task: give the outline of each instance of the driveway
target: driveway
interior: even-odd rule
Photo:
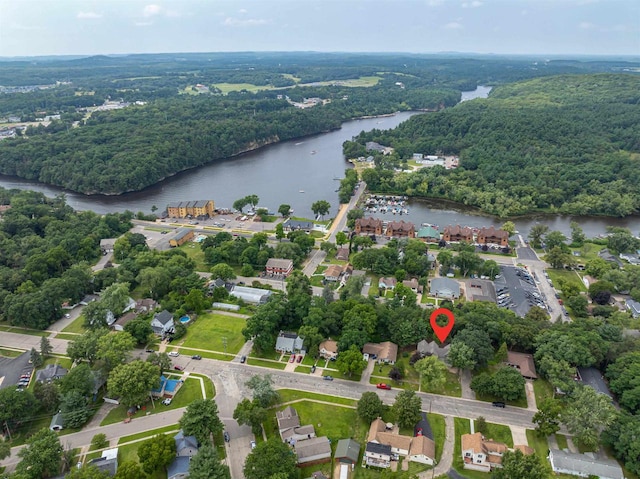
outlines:
[[[529,445],[528,440],[526,434],[526,429],[521,427],[514,426],[510,426],[511,431],[514,445]]]
[[[462,398],[475,400],[476,398],[475,392],[471,389],[470,385],[472,377],[471,370],[463,370],[460,376],[461,390],[462,394]]]

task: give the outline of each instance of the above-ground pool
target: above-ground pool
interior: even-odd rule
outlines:
[[[185,324],[189,322],[190,321],[190,317],[188,316],[182,316],[179,321],[183,324]]]

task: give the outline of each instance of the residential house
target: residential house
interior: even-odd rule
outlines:
[[[459,225],[451,226],[449,225],[444,228],[443,234],[443,238],[447,243],[452,242],[464,242],[473,243],[473,232],[471,228],[467,227],[460,227]]]
[[[463,468],[485,472],[489,472],[496,467],[501,467],[503,454],[508,450],[506,444],[485,440],[480,432],[472,434],[463,434],[461,437],[461,444],[463,463]]]
[[[376,442],[380,444],[390,445],[392,454],[396,454],[405,456],[409,454],[412,436],[408,436],[400,435],[398,427],[390,424],[386,424],[381,418],[377,418],[371,423],[369,433],[367,437],[368,442]]]
[[[303,231],[309,234],[314,228],[314,223],[311,221],[306,221],[289,219],[283,223],[283,231]]]
[[[392,454],[390,445],[373,442],[367,442],[364,457],[365,465],[382,468],[389,468],[391,463]]]
[[[384,146],[379,144],[379,143],[370,141],[372,142],[366,142],[365,147],[366,151],[375,151],[380,152],[384,155],[387,155],[392,153],[393,152],[393,148]]]
[[[402,238],[415,238],[416,233],[415,229],[415,225],[413,223],[402,221],[390,221],[387,225],[385,235],[389,237]]]
[[[319,344],[319,350],[320,356],[326,359],[335,359],[338,354],[338,343],[334,340],[329,339],[324,341]]]
[[[53,416],[49,427],[50,430],[55,432],[60,431],[64,428],[64,420],[63,420],[61,412],[59,412]]]
[[[120,317],[111,324],[111,327],[116,331],[124,331],[125,325],[135,319],[138,315],[134,312],[128,312]]]
[[[95,294],[88,294],[83,297],[83,299],[78,303],[81,305],[86,306],[92,302],[99,300],[99,296]]]
[[[276,341],[275,350],[282,353],[291,353],[300,351],[303,347],[304,340],[297,333],[291,332],[285,332],[281,331]]]
[[[460,285],[456,280],[444,277],[434,278],[430,280],[430,295],[434,297],[440,298],[451,299],[458,299],[460,296]]]
[[[349,259],[349,249],[346,247],[340,247],[342,248],[338,248],[338,249],[335,256],[337,260],[342,261],[348,261]]]
[[[116,238],[105,238],[100,240],[100,248],[104,256],[105,255],[114,251],[114,247],[116,240]]]
[[[302,441],[316,437],[314,426],[310,424],[290,428],[280,433],[282,441],[291,444],[296,444]]]
[[[387,289],[391,290],[395,289],[397,282],[396,278],[392,277],[381,277],[379,280],[378,288],[381,289]]]
[[[96,467],[101,471],[106,472],[112,477],[116,474],[118,466],[118,448],[114,448],[103,451],[101,457],[93,459],[88,463]]]
[[[58,364],[48,364],[45,368],[40,370],[36,372],[36,382],[46,382],[48,383],[54,380],[57,380],[65,376],[68,372],[68,370]]]
[[[417,345],[417,351],[422,357],[429,356],[437,356],[441,360],[445,360],[449,352],[450,348],[450,343],[443,347],[439,346],[435,341],[428,342],[425,340],[421,340]]]
[[[331,444],[329,440],[326,436],[321,437],[314,437],[294,443],[294,449],[297,457],[298,465],[306,467],[312,464],[318,464],[332,461],[331,460]]]
[[[147,313],[152,311],[157,308],[158,304],[154,299],[148,298],[143,298],[145,299],[140,299],[135,302],[135,308],[136,312],[140,313]]]
[[[185,436],[183,431],[181,430],[174,436],[174,440],[176,445],[176,456],[184,456],[191,457],[198,453],[198,442],[195,436]]]
[[[290,429],[300,426],[300,421],[296,409],[291,406],[287,406],[284,410],[276,412],[276,418],[279,432],[282,439],[282,433]]]
[[[476,242],[480,244],[495,244],[499,245],[503,247],[508,246],[509,234],[507,231],[501,229],[497,229],[492,226],[488,228],[483,227],[478,231],[477,236]]]
[[[229,292],[230,295],[238,298],[248,303],[255,304],[265,304],[273,293],[269,290],[244,286],[234,285]]]
[[[293,261],[290,259],[273,258],[269,258],[266,264],[265,269],[266,273],[269,274],[283,275],[286,276],[290,275],[293,270]]]
[[[409,280],[405,280],[402,282],[403,286],[407,287],[407,288],[411,289],[411,291],[417,294],[422,293],[423,289],[416,278],[412,278]]]
[[[189,467],[191,458],[187,456],[177,456],[174,460],[167,468],[167,479],[184,479],[189,477]]]
[[[355,233],[359,235],[382,235],[383,229],[383,223],[381,219],[375,218],[360,218],[356,219],[355,226]]]
[[[172,334],[175,330],[175,326],[173,318],[173,314],[166,310],[161,311],[161,312],[154,314],[153,318],[150,324],[152,329],[155,334],[163,337],[169,334]]]
[[[408,458],[409,461],[417,462],[428,465],[433,465],[435,461],[435,442],[426,436],[417,436],[412,438]]]
[[[193,240],[194,236],[194,232],[193,229],[187,228],[179,228],[176,233],[174,237],[169,240],[169,245],[172,247],[177,247],[189,241]]]
[[[508,351],[506,364],[510,366],[515,367],[521,374],[525,379],[537,379],[537,376],[534,361],[532,355],[518,352]]]
[[[360,444],[352,439],[339,439],[334,456],[334,458],[338,463],[345,464],[349,464],[355,466],[358,462],[360,450]]]
[[[626,302],[627,309],[628,309],[634,319],[640,317],[640,302],[638,302],[632,299],[628,299],[624,302]]]
[[[417,233],[416,237],[421,240],[427,243],[439,243],[441,236],[440,232],[432,226],[425,226],[420,228],[420,229]]]
[[[380,343],[366,343],[363,347],[363,353],[368,355],[374,359],[376,359],[378,363],[395,364],[397,357],[398,346],[391,342],[388,341]]]
[[[614,398],[601,372],[596,367],[578,367],[577,372],[578,380],[594,389],[599,393],[610,397],[613,402],[613,398]]]
[[[554,449],[550,449],[548,459],[551,465],[552,469],[555,473],[572,475],[586,478],[589,477],[597,477],[601,479],[624,479],[624,474],[620,466],[617,461],[610,459],[597,459],[591,454],[585,454],[575,453]]]
[[[343,268],[339,265],[330,265],[324,272],[324,277],[326,281],[335,282],[339,281],[340,278],[343,273]]]

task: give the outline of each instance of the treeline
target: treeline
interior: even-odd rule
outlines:
[[[363,133],[353,142],[345,142],[345,152],[351,154],[362,152],[366,141],[375,141],[395,148],[394,158],[378,159],[376,169],[366,170],[362,175],[372,191],[405,194],[413,196],[443,198],[478,207],[484,211],[502,217],[541,211],[585,215],[626,216],[640,211],[640,77],[631,75],[590,75],[544,78],[497,88],[488,99],[466,102],[443,112],[413,117],[394,130]],[[447,171],[440,167],[423,169],[413,173],[394,174],[390,168],[410,159],[413,152],[428,154],[454,154],[460,156],[460,168]]]

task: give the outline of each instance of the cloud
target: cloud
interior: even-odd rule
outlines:
[[[79,19],[97,19],[102,18],[102,14],[99,14],[95,12],[79,12],[76,17]]]
[[[477,8],[483,5],[483,2],[482,2],[478,0],[474,0],[470,2],[463,2],[462,5],[463,8]]]
[[[582,22],[579,24],[579,28],[585,30],[590,30],[595,28],[595,25],[589,22]]]
[[[241,14],[246,14],[248,11],[247,10],[243,8],[244,9],[241,9],[237,12]]]
[[[244,20],[230,17],[227,17],[221,25],[232,27],[250,27],[264,25],[268,23],[268,21],[264,19],[248,19]]]
[[[444,29],[451,30],[458,30],[463,28],[463,26],[461,23],[457,22],[449,22],[443,26]]]
[[[141,22],[135,22],[135,24],[134,25],[138,27],[143,27],[150,26],[154,23],[150,21],[143,21]]]
[[[434,7],[439,6],[443,4],[444,0],[427,0],[426,4],[430,7]]]
[[[162,13],[163,9],[161,6],[153,4],[148,4],[150,5],[146,5],[143,9],[143,16],[146,17],[151,17],[156,16]]]

